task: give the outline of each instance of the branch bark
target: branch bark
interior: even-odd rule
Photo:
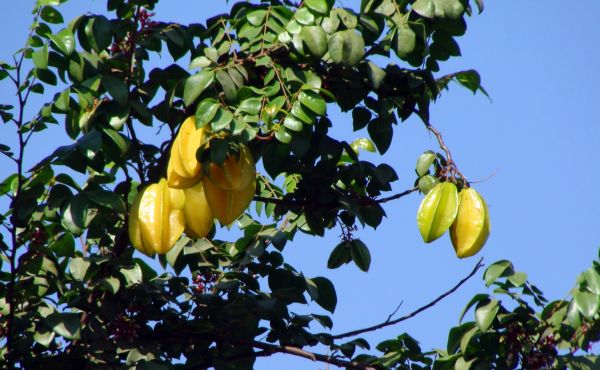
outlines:
[[[464,278],[461,280],[453,287],[432,301],[410,313],[395,320],[391,320],[391,315],[385,322],[369,327],[355,330],[344,333],[333,335],[331,339],[338,339],[355,336],[361,334],[381,329],[382,328],[396,324],[411,318],[432,307],[457,290],[467,281],[475,275],[480,268],[484,266],[482,262],[484,258],[481,258],[474,267],[472,271]]]
[[[290,346],[280,346],[257,341],[253,341],[251,346],[263,350],[262,357],[266,354],[270,355],[276,353],[284,353],[293,355],[316,361],[327,363],[341,367],[344,367],[348,369],[369,370],[377,370],[377,368],[372,366],[366,365],[358,362],[342,360],[334,357],[310,352],[301,349],[301,348]]]

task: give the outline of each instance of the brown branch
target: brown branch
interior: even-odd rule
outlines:
[[[379,203],[379,204],[387,202],[393,200],[395,200],[408,195],[418,190],[418,187],[414,187],[410,189],[409,189],[397,194],[387,197],[374,200],[375,203]]]
[[[394,320],[390,320],[391,316],[384,322],[377,325],[340,334],[334,335],[333,334],[332,339],[338,339],[355,336],[364,333],[373,331],[405,321],[432,307],[448,296],[453,293],[472,277],[473,277],[480,268],[484,266],[482,262],[484,258],[481,258],[470,273],[453,287],[432,301],[425,305],[406,315]]]
[[[376,370],[375,367],[364,364],[354,361],[349,361],[343,360],[330,356],[309,352],[293,346],[282,346],[265,343],[257,341],[253,341],[251,346],[263,350],[260,356],[270,355],[277,353],[285,353],[312,360],[331,364],[349,369],[368,370]]]
[[[457,166],[452,157],[451,153],[444,140],[441,133],[434,127],[428,119],[417,110],[413,111],[421,118],[424,123],[426,127],[436,138],[440,147],[444,152],[446,156],[447,164],[446,173],[453,177],[457,174],[463,182],[468,186],[469,183],[465,176],[459,171]]]

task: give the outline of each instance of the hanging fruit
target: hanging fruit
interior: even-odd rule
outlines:
[[[213,214],[205,196],[203,182],[200,182],[194,186],[184,189],[185,199],[185,204],[183,209],[185,217],[185,232],[189,237],[200,238],[205,237],[210,231],[213,225]]]
[[[490,224],[488,208],[485,201],[475,189],[471,188],[465,188],[458,193],[459,204],[456,218],[450,229],[450,235],[456,254],[459,258],[463,258],[472,256],[479,252],[487,240],[490,232]]]
[[[239,146],[239,150],[237,154],[230,154],[225,160],[222,165],[211,163],[207,172],[207,176],[211,179],[214,184],[221,189],[237,191],[248,188],[248,184],[255,181],[256,177],[256,170],[253,157],[248,147],[243,144]]]
[[[170,157],[167,168],[167,175],[169,186],[177,188],[185,188],[195,185],[201,179],[200,164],[197,160],[196,153],[204,141],[204,128],[197,129],[195,125],[195,118],[192,115],[183,122],[179,132],[173,142],[170,153]]]
[[[442,182],[434,186],[427,194],[421,203],[417,216],[417,221],[419,230],[423,239],[427,243],[431,242],[442,236],[450,227],[456,218],[458,207],[458,197],[456,185],[451,182]]]
[[[204,177],[203,182],[206,199],[211,209],[214,216],[224,225],[229,225],[241,215],[251,202],[254,196],[256,188],[256,180],[254,179],[248,183],[246,187],[240,190],[235,190],[223,189],[218,186],[208,177]]]
[[[129,234],[132,245],[137,249],[148,255],[167,253],[183,233],[185,225],[184,207],[185,197],[183,190],[169,188],[166,179],[161,179],[159,183],[151,184],[139,193],[132,207],[129,218]]]

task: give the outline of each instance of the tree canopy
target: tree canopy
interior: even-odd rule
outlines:
[[[481,369],[598,368],[600,360],[587,352],[600,337],[600,260],[580,275],[568,297],[551,301],[506,259],[490,264],[483,273],[485,285],[494,287],[494,294],[478,294],[465,304],[458,326],[449,329],[446,349],[425,349],[407,332],[379,343],[370,343],[360,335],[400,323],[441,302],[484,267],[480,259],[467,277],[422,307],[399,318],[393,313],[379,324],[342,333],[332,331],[337,301],[335,283],[325,276],[308,276],[286,262],[285,249],[300,247],[293,241],[298,232],[319,238],[335,229],[340,235],[325,264],[332,270],[351,263],[364,272],[373,269],[369,247],[360,237],[362,228],[376,228],[384,221],[388,204],[407,196],[423,196],[416,222],[426,243],[449,231],[458,257],[470,257],[482,248],[489,234],[490,222],[485,202],[456,164],[442,135],[430,121],[430,107],[452,83],[488,95],[475,69],[440,75],[440,64],[461,54],[458,41],[467,29],[467,18],[483,11],[483,0],[362,0],[356,9],[337,6],[333,0],[287,0],[233,1],[228,14],[205,14],[192,24],[158,21],[152,12],[159,0],[106,0],[106,12],[64,20],[58,0],[37,0],[27,44],[14,54],[13,62],[0,62],[0,80],[16,92],[16,101],[0,105],[0,119],[14,130],[16,146],[0,144],[0,151],[13,166],[0,185],[0,195],[10,206],[2,212],[0,279],[0,362],[7,368],[252,369],[257,358],[282,353],[351,369]],[[395,194],[391,186],[399,177],[392,165],[365,161],[364,151],[383,155],[392,146],[399,123],[415,115],[440,146],[417,157],[412,187]],[[30,169],[23,166],[32,136],[43,135],[50,125],[60,125],[72,144],[57,147]],[[339,136],[328,112],[334,107],[348,114],[359,138],[349,142]],[[31,108],[32,94],[43,96],[45,104]],[[168,132],[165,142],[142,133]]]

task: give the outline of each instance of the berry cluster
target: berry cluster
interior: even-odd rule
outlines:
[[[550,368],[557,356],[556,341],[552,334],[541,337],[538,341],[533,341],[531,333],[527,333],[527,330],[519,323],[515,322],[508,325],[506,332],[504,336],[504,340],[508,347],[508,353],[505,360],[510,368],[516,368],[520,360],[522,369],[539,369]]]
[[[210,289],[215,284],[217,280],[217,276],[209,272],[204,274],[199,273],[194,276],[193,281],[194,285],[193,290],[198,293],[201,294]]]
[[[140,327],[133,317],[131,318],[123,314],[121,314],[114,320],[108,325],[109,335],[111,339],[118,340],[124,340],[130,343],[134,341],[137,338]]]

